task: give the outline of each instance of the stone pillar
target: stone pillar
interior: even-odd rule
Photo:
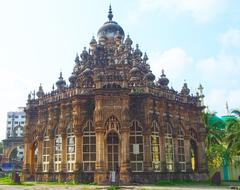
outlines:
[[[101,127],[97,127],[95,128],[96,136],[96,168],[95,172],[94,181],[98,183],[98,184],[102,184],[106,182],[106,175],[107,175],[106,171],[106,167],[105,150],[105,146],[104,131],[106,130]]]
[[[53,173],[54,171],[54,136],[53,132],[49,134],[49,173]]]
[[[161,166],[160,164],[161,170],[161,172],[166,172],[167,170],[166,165],[166,161],[165,146],[165,135],[164,130],[161,130],[160,133],[160,160]]]
[[[200,140],[197,144],[197,153],[198,159],[197,157],[198,161],[198,172],[201,173],[205,173],[207,174],[208,172],[206,160],[205,150],[205,146],[204,139],[199,138],[201,139]]]
[[[186,137],[185,135],[184,142],[184,150],[185,154],[186,168],[186,172],[193,172],[192,168],[191,157],[191,151],[190,138],[188,134]]]
[[[121,147],[120,154],[120,182],[125,184],[130,182],[131,181],[130,177],[129,168],[130,170],[129,159],[129,128],[127,127],[123,127],[121,130],[121,139],[120,143],[121,143],[120,149]]]
[[[177,134],[173,134],[173,160],[174,166],[173,170],[174,172],[178,172],[180,171],[178,155],[178,141]],[[177,132],[176,130],[175,132]]]
[[[143,136],[144,140],[143,138],[144,142],[144,171],[148,172],[152,171],[152,163],[151,148],[151,129],[148,129],[148,130],[144,132]]]
[[[78,130],[74,131],[75,137],[75,162],[76,160],[75,165],[75,169],[76,173],[78,171],[82,171],[82,137],[83,135],[81,131],[76,131]]]
[[[66,173],[67,171],[67,165],[66,167],[67,161],[66,157],[67,153],[67,134],[64,132],[62,132],[61,136],[62,140],[62,144],[61,159],[61,172],[62,172]]]
[[[25,136],[24,139],[24,156],[23,171],[24,180],[29,180],[31,178],[30,173],[30,146],[31,148],[30,138],[27,136]]]
[[[38,136],[38,143],[37,147],[38,146],[37,161],[37,169],[36,167],[37,171],[38,172],[42,172],[42,165],[43,151],[43,136]]]

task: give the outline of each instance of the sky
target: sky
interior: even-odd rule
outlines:
[[[133,40],[134,44],[138,43],[142,52],[147,52],[151,69],[158,80],[163,68],[170,81],[169,86],[180,92],[185,80],[194,95],[200,83],[204,86],[205,103],[211,112],[215,111],[220,115],[226,114],[226,101],[230,109],[240,108],[240,32],[240,0],[130,0],[86,0],[0,0],[0,111],[0,141],[6,137],[7,111],[17,111],[19,107],[25,106],[29,91],[37,90],[41,82],[45,92],[51,91],[52,86],[57,80],[61,71],[66,82],[73,69],[76,53],[81,53],[84,46],[88,47],[92,36],[96,36],[98,30],[107,19],[108,6],[111,2],[114,17],[113,18]]]

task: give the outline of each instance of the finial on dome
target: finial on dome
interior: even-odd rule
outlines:
[[[113,16],[112,11],[111,5],[110,3],[108,15],[109,21],[112,21]]]

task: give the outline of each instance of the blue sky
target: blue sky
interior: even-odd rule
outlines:
[[[194,95],[200,83],[204,86],[205,101],[211,111],[216,111],[221,115],[226,114],[225,104],[227,100],[230,108],[240,108],[240,81],[239,77],[240,69],[240,1],[236,0],[145,0],[111,0],[114,18],[123,28],[126,34],[129,34],[135,44],[139,43],[140,49],[148,54],[150,67],[158,79],[163,68],[170,81],[170,86],[179,91],[185,79]],[[1,84],[0,105],[0,139],[5,138],[6,116],[7,112],[15,110],[20,106],[25,106],[27,96],[30,91],[37,90],[41,82],[45,91],[50,91],[52,86],[57,80],[61,69],[63,73],[63,77],[67,80],[73,69],[76,52],[81,52],[84,46],[88,46],[92,36],[96,34],[101,25],[107,20],[107,12],[110,1],[96,0],[40,0],[0,0],[0,78]]]

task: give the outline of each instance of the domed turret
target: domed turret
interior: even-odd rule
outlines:
[[[39,89],[37,93],[37,97],[40,98],[44,95],[44,92],[41,84],[40,83]]]
[[[159,77],[158,84],[161,86],[165,86],[166,87],[167,86],[169,82],[168,77],[167,79],[165,73],[164,75],[164,70],[162,70],[162,74],[160,79]]]
[[[105,22],[103,26],[98,30],[97,36],[100,43],[104,41],[105,40],[114,40],[114,38],[117,34],[119,36],[117,37],[122,39],[120,40],[123,40],[125,35],[124,32],[124,31],[120,25],[118,25],[118,23],[112,20],[113,16],[111,6],[109,8],[109,12],[108,17],[109,21]]]
[[[185,95],[189,95],[190,91],[190,89],[188,87],[186,82],[185,81],[181,91],[181,94]]]
[[[146,80],[150,81],[154,81],[155,80],[155,76],[150,70],[144,77]]]
[[[59,79],[56,83],[57,89],[61,90],[62,89],[66,86],[66,83],[62,76],[62,72],[60,72],[60,75],[58,79]]]
[[[97,41],[96,41],[94,36],[93,35],[91,42],[90,40],[90,45],[92,49],[96,49],[97,43]]]
[[[140,45],[136,44],[136,48],[134,52],[134,56],[137,58],[141,58],[142,57],[142,53],[140,49],[139,50],[139,46]]]
[[[133,42],[131,39],[129,35],[127,35],[127,37],[125,41],[125,45],[127,46],[131,46]]]

